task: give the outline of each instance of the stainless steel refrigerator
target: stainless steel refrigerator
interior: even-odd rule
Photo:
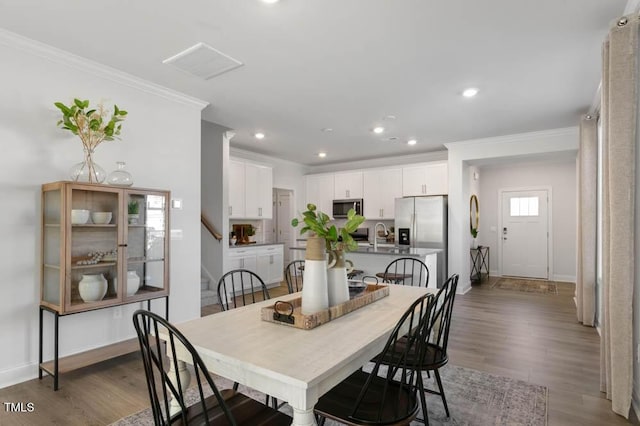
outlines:
[[[441,287],[447,277],[447,250],[448,232],[447,228],[448,220],[448,201],[447,196],[427,196],[423,197],[414,197],[396,198],[395,203],[395,244],[400,247],[407,246],[414,248],[424,248],[439,249],[437,267],[437,287]]]

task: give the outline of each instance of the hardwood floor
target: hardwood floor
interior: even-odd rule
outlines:
[[[575,318],[575,308],[573,302],[573,285],[560,283],[557,294],[539,294],[491,288],[490,282],[472,288],[468,294],[456,296],[449,348],[451,364],[520,379],[547,386],[549,390],[548,425],[623,425],[631,423],[610,411],[611,405],[599,391],[599,338],[595,329],[578,324]],[[4,405],[0,409],[0,425],[105,425],[147,407],[149,403],[141,360],[137,354],[131,354],[69,373],[61,377],[60,390],[53,392],[51,378],[46,377],[41,381],[36,379],[0,390],[0,402],[34,403],[34,412],[8,413]],[[203,307],[202,316],[219,311],[219,306]],[[286,292],[286,287],[270,290],[273,298]]]

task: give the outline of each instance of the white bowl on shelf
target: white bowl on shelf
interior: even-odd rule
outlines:
[[[71,212],[71,223],[74,224],[86,224],[89,219],[90,215],[90,211],[89,210],[79,209],[72,209]]]
[[[108,224],[111,222],[112,216],[112,212],[92,212],[91,215],[92,222],[95,224]]]

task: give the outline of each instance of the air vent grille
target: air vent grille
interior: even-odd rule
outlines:
[[[183,71],[204,79],[209,79],[239,67],[243,65],[243,63],[227,55],[204,43],[199,43],[163,61],[163,63],[172,65]]]

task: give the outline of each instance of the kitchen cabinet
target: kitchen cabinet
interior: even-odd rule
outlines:
[[[403,167],[402,170],[402,196],[446,195],[448,192],[448,172],[447,163],[427,163],[419,165]]]
[[[312,203],[316,205],[317,209],[332,217],[332,208],[334,196],[334,174],[320,174],[316,175],[306,175],[306,204]]]
[[[364,216],[370,220],[383,219],[394,220],[395,199],[402,196],[402,168],[389,168],[387,169],[377,169],[365,170],[363,173],[363,190]]]
[[[230,167],[229,218],[256,219],[272,219],[272,201],[273,171],[271,167],[233,159],[230,159]]]
[[[42,185],[42,225],[39,342],[39,377],[45,372],[54,377],[54,390],[58,390],[58,374],[132,351],[136,347],[133,341],[124,341],[85,353],[63,358],[58,358],[58,317],[135,302],[146,301],[148,310],[152,299],[165,298],[165,309],[168,316],[169,274],[169,205],[170,195],[169,191],[117,187],[96,184],[69,182],[55,182]],[[43,312],[54,314],[54,355],[52,361],[43,362]],[[138,205],[137,214],[129,214],[128,206]],[[105,324],[107,331],[111,324]]]
[[[283,278],[283,244],[274,244],[272,245],[265,245],[250,247],[236,247],[230,248],[228,252],[229,263],[229,270],[240,269],[247,269],[257,274],[264,281],[266,285],[273,284],[279,285]]]
[[[354,172],[342,172],[334,174],[334,199],[363,199],[363,171],[356,171]]]
[[[229,218],[243,218],[245,214],[245,163],[243,162],[230,159],[229,180]]]

